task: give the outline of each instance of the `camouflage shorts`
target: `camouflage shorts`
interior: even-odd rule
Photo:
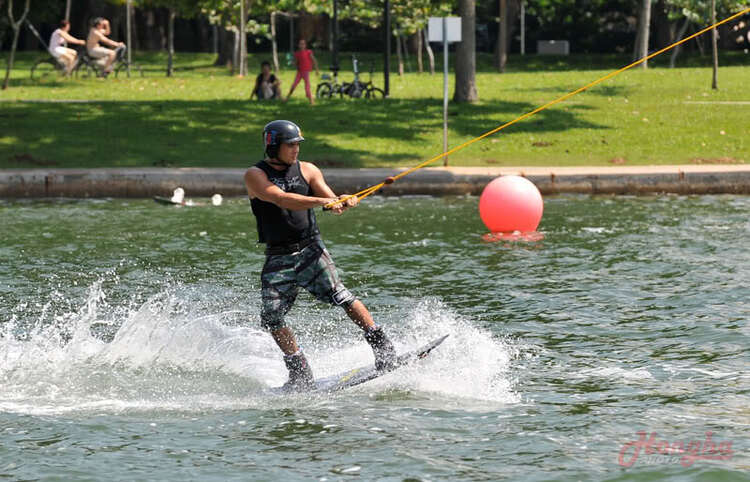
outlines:
[[[261,325],[268,330],[275,331],[285,326],[284,317],[295,302],[300,286],[304,288],[319,300],[334,305],[348,306],[356,300],[339,279],[333,260],[321,240],[317,240],[300,251],[289,254],[267,255],[261,276],[262,296]]]

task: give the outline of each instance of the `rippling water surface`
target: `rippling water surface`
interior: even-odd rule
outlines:
[[[673,197],[550,197],[540,229],[547,237],[538,243],[483,243],[476,198],[410,198],[369,200],[343,216],[319,215],[322,231],[347,286],[364,300],[401,349],[413,348],[445,332],[451,336],[435,353],[420,363],[351,390],[330,395],[274,397],[264,391],[287,378],[281,357],[271,338],[259,329],[259,271],[263,260],[246,200],[231,200],[222,207],[174,208],[147,201],[97,200],[0,203],[0,476],[12,479],[209,480],[373,480],[748,480],[749,387],[750,198],[729,196]],[[343,313],[301,295],[289,317],[318,377],[372,361],[370,349]]]

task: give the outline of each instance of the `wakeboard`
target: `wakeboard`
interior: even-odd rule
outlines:
[[[450,335],[444,335],[417,349],[406,352],[398,356],[396,362],[392,368],[385,370],[376,370],[375,365],[369,365],[351,369],[341,373],[316,380],[315,383],[315,388],[311,389],[312,392],[333,392],[350,388],[364,383],[380,377],[386,374],[424,358],[435,348],[441,344]],[[270,392],[277,394],[289,393],[280,387],[273,387]]]
[[[177,202],[168,197],[156,196],[154,196],[154,201],[160,204],[173,205],[185,205],[185,202]]]

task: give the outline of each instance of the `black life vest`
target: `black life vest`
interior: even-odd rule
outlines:
[[[257,197],[250,200],[252,211],[256,218],[259,242],[272,246],[296,243],[302,240],[320,234],[313,209],[301,210],[290,210],[282,208],[272,203],[263,201]],[[287,192],[310,196],[312,189],[302,174],[299,160],[284,170],[277,170],[265,161],[261,161],[254,165],[263,170],[270,182]]]

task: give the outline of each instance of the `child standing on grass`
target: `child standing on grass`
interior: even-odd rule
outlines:
[[[299,39],[298,48],[294,55],[297,68],[297,73],[294,81],[292,84],[285,102],[288,101],[299,82],[302,78],[305,83],[305,91],[306,95],[309,100],[311,105],[314,105],[314,99],[311,92],[309,76],[311,70],[314,68],[318,76],[319,72],[316,59],[313,54],[312,50],[307,49],[307,45],[305,39]]]

